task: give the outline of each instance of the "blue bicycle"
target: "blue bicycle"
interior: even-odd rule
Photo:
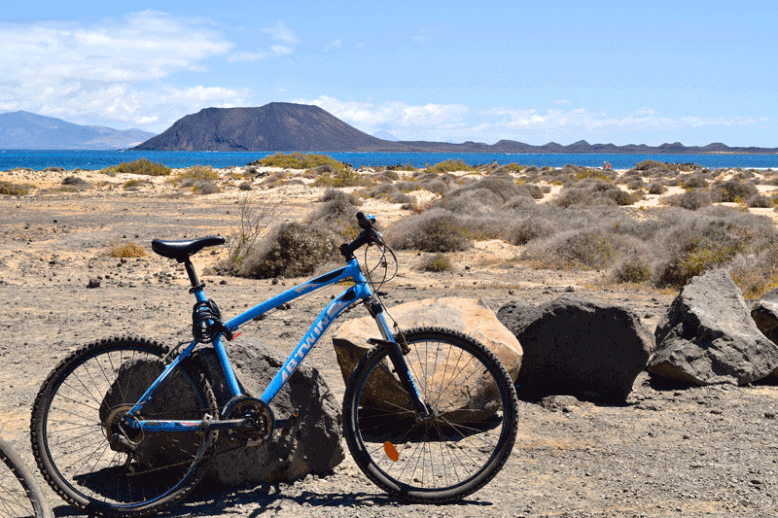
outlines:
[[[269,405],[334,320],[353,305],[363,304],[377,323],[379,337],[365,340],[374,346],[359,362],[346,386],[343,404],[343,433],[355,462],[370,480],[389,493],[407,502],[445,503],[459,500],[484,486],[500,471],[512,451],[518,428],[518,402],[512,379],[494,354],[470,336],[441,328],[393,329],[387,322],[386,311],[354,254],[361,246],[374,246],[393,255],[374,226],[375,218],[360,213],[357,217],[362,233],[352,242],[340,246],[346,265],[284,292],[225,322],[217,305],[206,297],[190,258],[204,248],[225,243],[218,235],[187,241],[152,241],[153,251],[185,265],[196,301],[193,311],[193,339],[181,352],[141,338],[109,338],[80,347],[59,363],[44,382],[35,401],[31,420],[33,453],[46,480],[66,501],[90,514],[131,517],[149,516],[178,502],[199,484],[219,433],[227,433],[236,441],[260,441],[270,438],[273,430],[294,427],[294,420],[276,421]],[[242,325],[298,297],[339,282],[351,284],[324,309],[257,400],[242,393],[227,355],[225,341],[230,341]],[[197,344],[212,344],[233,397],[219,409],[209,379],[191,358]]]

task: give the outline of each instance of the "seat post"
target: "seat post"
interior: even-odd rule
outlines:
[[[189,277],[193,292],[204,287],[200,282],[198,278],[194,267],[190,259],[188,257],[183,261],[186,270]]]

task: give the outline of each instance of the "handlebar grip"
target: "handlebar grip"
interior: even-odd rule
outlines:
[[[375,221],[375,217],[371,215],[366,215],[361,212],[357,212],[356,216],[359,226],[364,230],[371,230],[372,226]]]

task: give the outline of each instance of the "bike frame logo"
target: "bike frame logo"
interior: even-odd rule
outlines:
[[[319,321],[310,329],[286,363],[283,368],[282,382],[286,382],[321,337],[324,332],[335,318],[330,315],[334,312],[337,316],[338,311],[334,305],[329,310],[324,313]]]

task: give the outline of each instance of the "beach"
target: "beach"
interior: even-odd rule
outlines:
[[[40,384],[56,364],[78,346],[109,336],[141,335],[172,345],[191,336],[191,297],[184,268],[151,252],[151,239],[181,239],[214,235],[226,236],[228,245],[199,253],[194,261],[208,292],[228,318],[305,279],[253,279],[219,274],[236,242],[241,222],[241,203],[247,197],[264,206],[282,203],[278,221],[305,220],[332,186],[317,184],[317,175],[278,167],[239,166],[213,170],[217,192],[202,195],[202,185],[171,180],[187,169],[174,169],[169,176],[106,174],[98,170],[1,171],[0,182],[27,187],[26,193],[0,195],[0,296],[5,302],[0,349],[0,412],[3,437],[17,447],[26,461],[34,467],[28,436],[30,409]],[[625,405],[607,405],[586,401],[520,401],[519,437],[511,459],[494,481],[460,504],[445,506],[403,505],[385,496],[364,477],[349,457],[329,477],[310,477],[292,484],[231,489],[199,488],[183,503],[169,512],[175,516],[290,516],[297,515],[337,517],[429,516],[688,517],[774,516],[778,508],[776,417],[778,413],[778,388],[769,385],[659,389],[642,373]],[[496,312],[506,303],[541,304],[564,294],[629,307],[652,333],[679,290],[634,283],[617,283],[605,278],[606,268],[543,268],[523,256],[529,245],[493,238],[475,240],[467,250],[447,252],[454,268],[441,272],[424,271],[419,264],[432,253],[398,249],[399,275],[384,288],[386,305],[452,295],[482,300]],[[339,288],[298,301],[246,331],[284,352],[290,352],[312,318]],[[342,187],[348,193],[362,192],[360,210],[374,215],[385,229],[432,206],[440,195],[426,189],[410,190],[402,203],[368,193],[373,185]],[[666,207],[669,197],[685,195],[691,188],[667,184],[662,194],[650,194],[647,176],[639,199],[628,205],[607,205],[644,220]],[[345,388],[327,335],[306,360],[319,370],[339,401]],[[553,204],[568,186],[541,175],[528,181],[543,192],[536,204]],[[776,221],[775,207],[752,207],[740,199],[715,204]],[[451,172],[450,185],[466,185],[497,173],[487,169]],[[773,199],[778,189],[770,183],[772,171],[747,174],[761,195]],[[139,257],[116,257],[111,248],[132,242],[147,250]],[[47,489],[56,513],[61,516],[76,512]],[[609,183],[628,193],[636,191],[618,180],[628,172],[618,169]],[[534,173],[510,170],[504,174],[517,184]],[[744,172],[733,168],[715,176],[723,184]],[[360,176],[379,176],[384,167],[358,168]],[[394,170],[400,180],[412,181],[413,171]],[[365,316],[360,307],[344,318]],[[603,180],[592,169],[590,181]]]

